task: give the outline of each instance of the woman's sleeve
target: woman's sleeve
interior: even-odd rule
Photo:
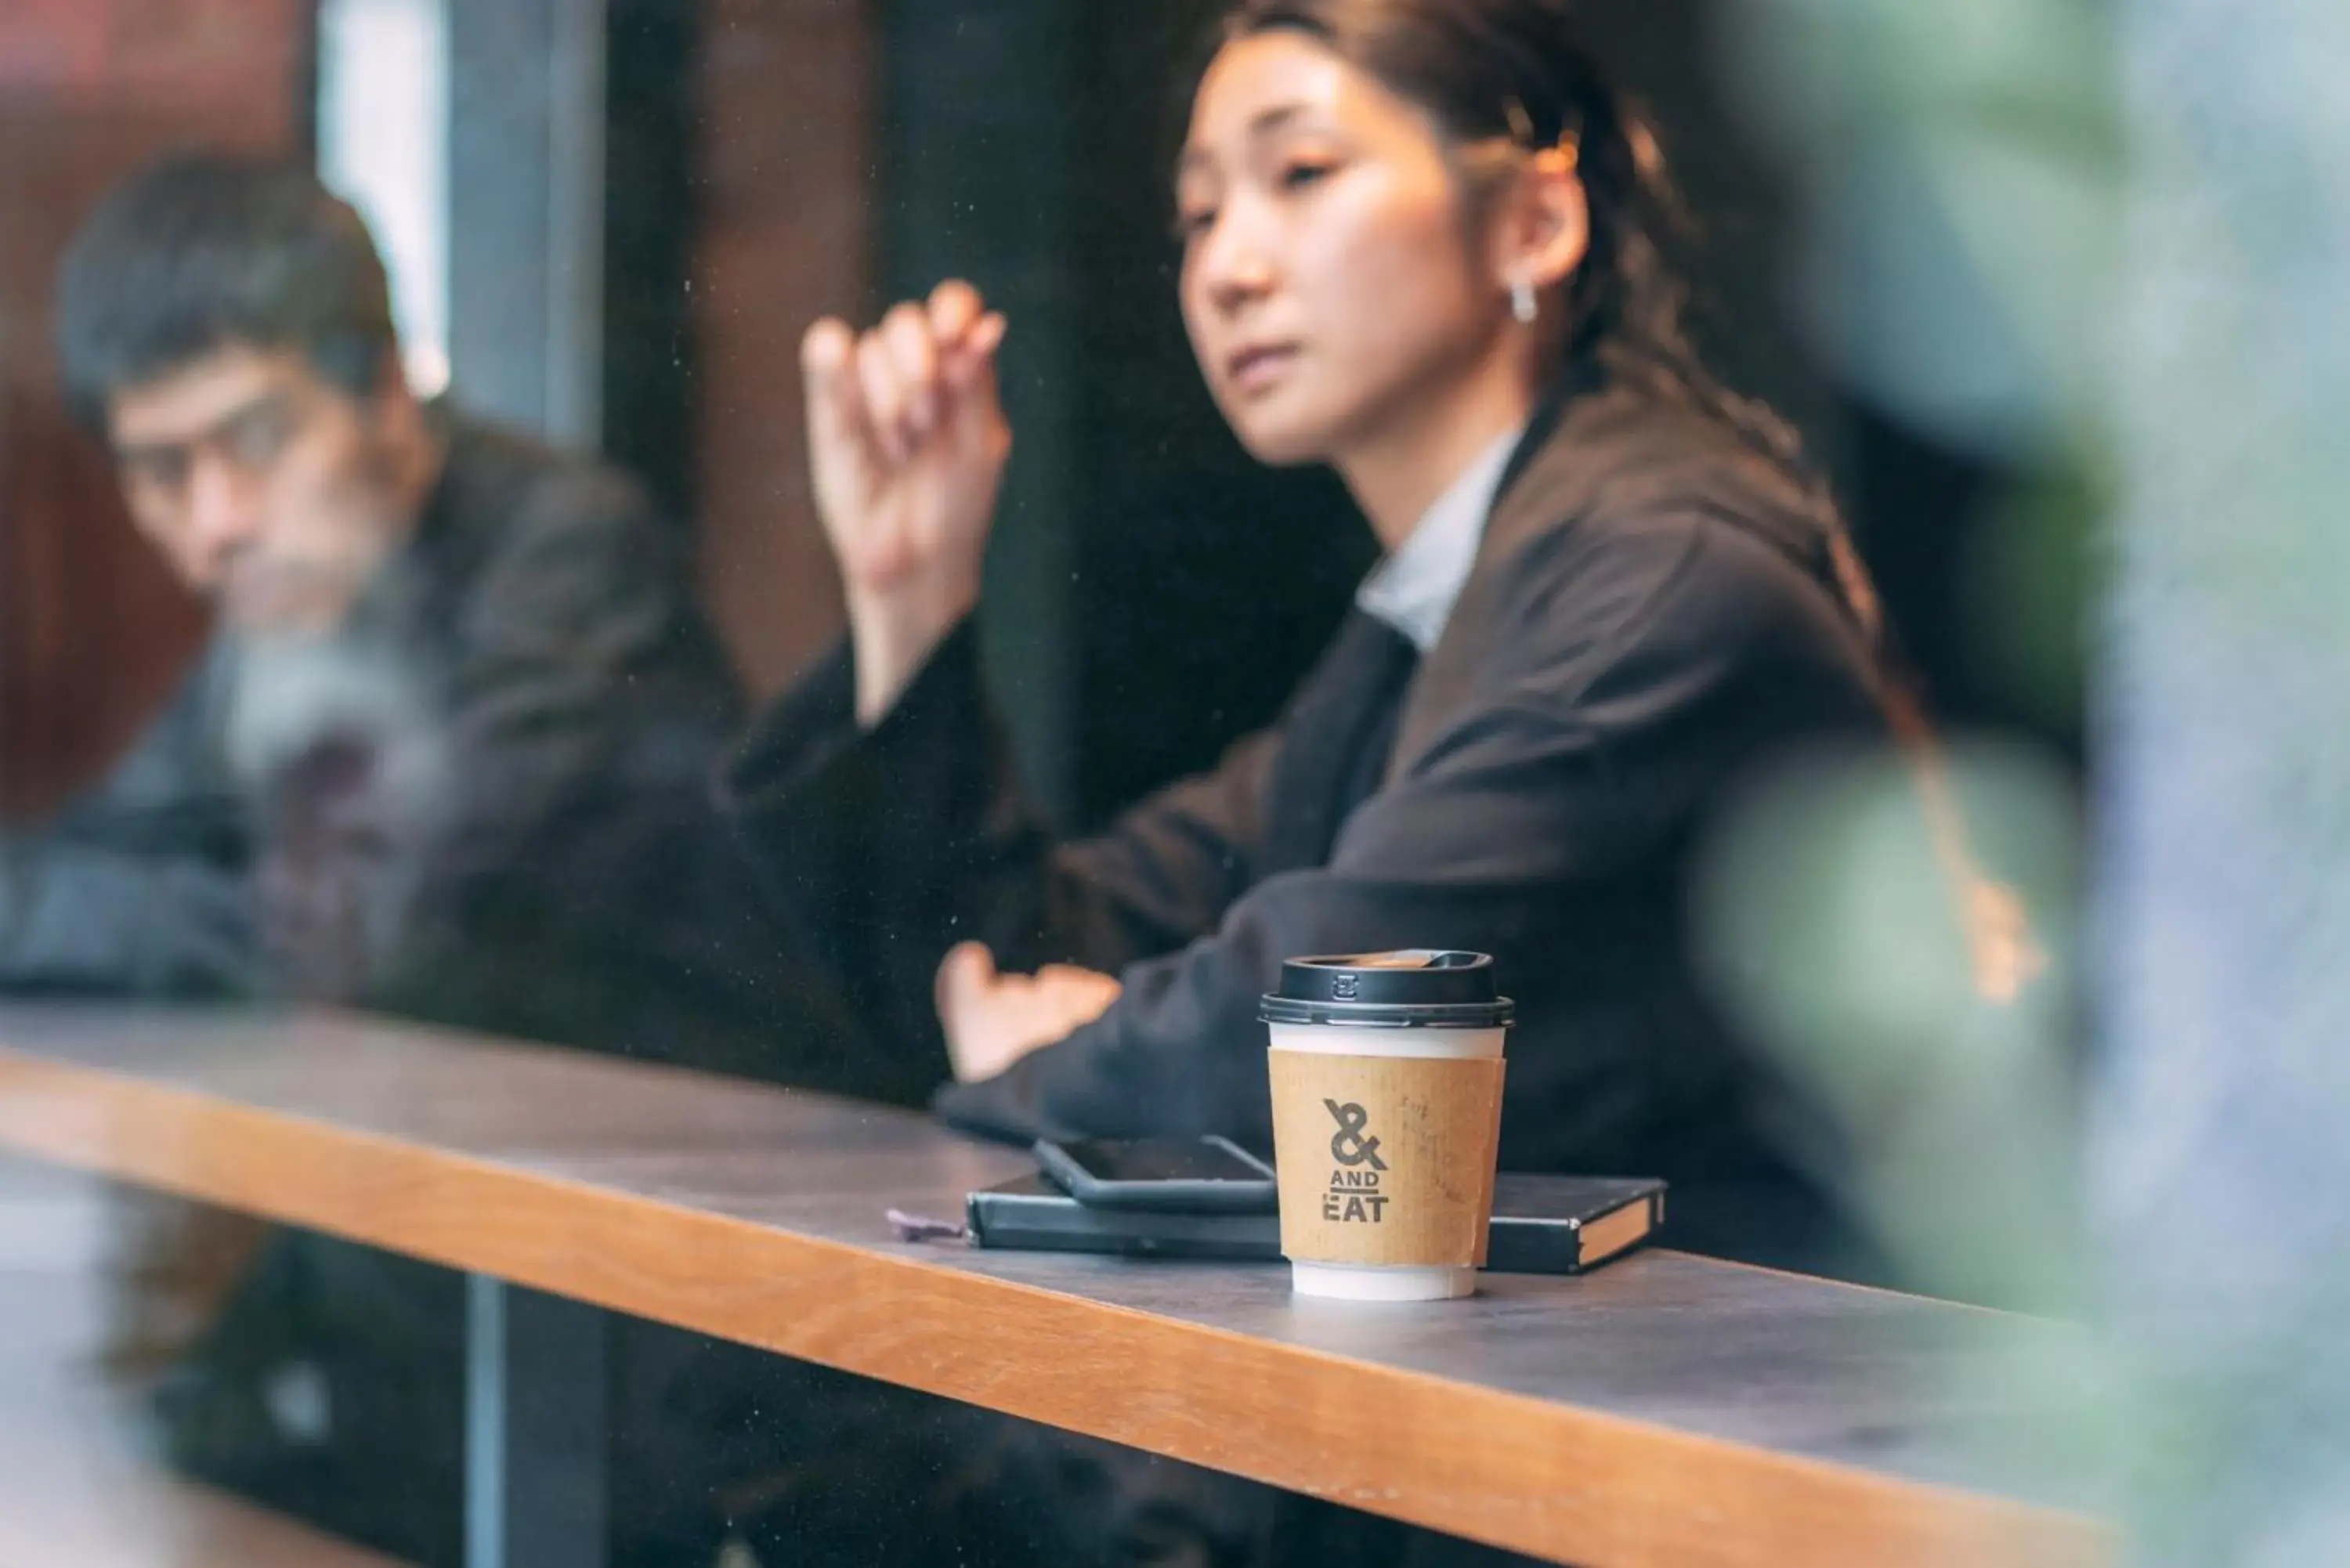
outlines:
[[[1263,1147],[1270,1142],[1264,1037],[1255,1009],[1287,956],[1419,947],[1490,951],[1522,1009],[1511,1067],[1513,1102],[1564,1108],[1591,1124],[1559,1137],[1589,1153],[1658,1114],[1659,1078],[1641,1061],[1638,1030],[1601,1031],[1570,1043],[1556,1025],[1678,938],[1657,925],[1656,870],[1698,815],[1773,735],[1829,722],[1859,722],[1865,701],[1819,594],[1761,546],[1694,518],[1648,528],[1578,566],[1558,590],[1519,595],[1470,696],[1411,765],[1350,816],[1326,867],[1272,877],[1234,902],[1211,935],[1126,972],[1124,995],[1103,1017],[989,1081],[944,1089],[936,1106],[955,1124],[999,1137],[1226,1134]]]
[[[1215,773],[1172,786],[1120,818],[1108,832],[1078,845],[1058,847],[1022,791],[1004,736],[984,695],[974,629],[967,621],[946,639],[879,726],[861,732],[855,721],[853,655],[840,648],[762,715],[723,784],[750,851],[812,947],[833,969],[862,1014],[899,1040],[939,1041],[931,982],[943,952],[962,940],[986,942],[1008,969],[1059,961],[1112,971],[1211,931],[1249,878],[1270,737],[1243,742]]]

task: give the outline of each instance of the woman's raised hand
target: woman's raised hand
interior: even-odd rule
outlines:
[[[921,304],[901,303],[862,336],[834,317],[811,327],[803,343],[812,472],[819,513],[842,576],[857,664],[857,718],[868,728],[885,715],[938,643],[977,603],[984,548],[1011,438],[997,391],[993,358],[1006,326],[969,284],[950,280]]]

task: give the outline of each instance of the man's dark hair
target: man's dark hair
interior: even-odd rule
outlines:
[[[320,375],[357,398],[372,394],[395,344],[385,271],[361,218],[301,166],[200,153],[174,154],[134,175],[108,194],[87,221],[59,264],[55,336],[65,395],[77,418],[100,431],[114,394],[175,371],[231,346],[299,349]]]

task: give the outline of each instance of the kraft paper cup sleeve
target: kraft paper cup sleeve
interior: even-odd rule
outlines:
[[[1482,1262],[1489,1226],[1504,1063],[1499,1056],[1456,1058],[1344,1055],[1275,1048],[1270,1054],[1283,1251],[1295,1262],[1429,1268],[1471,1268]]]

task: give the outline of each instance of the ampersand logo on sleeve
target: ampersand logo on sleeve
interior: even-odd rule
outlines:
[[[1388,1168],[1378,1154],[1379,1137],[1367,1135],[1368,1114],[1364,1106],[1325,1098],[1324,1104],[1338,1127],[1331,1137],[1331,1153],[1338,1168],[1333,1170],[1329,1190],[1323,1198],[1323,1217],[1329,1222],[1381,1223],[1388,1197],[1380,1190],[1380,1174]]]

